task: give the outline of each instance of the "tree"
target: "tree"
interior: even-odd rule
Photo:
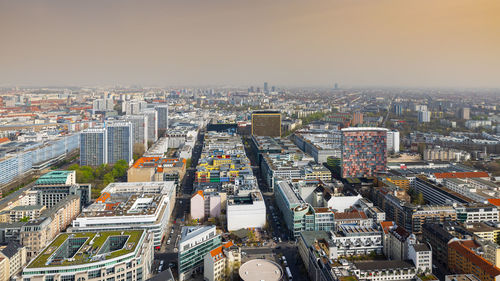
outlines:
[[[112,174],[113,173],[108,173],[104,175],[103,180],[103,185],[106,186],[109,184],[114,182],[115,180]]]
[[[424,205],[425,203],[424,197],[422,192],[419,192],[416,199],[416,204],[420,205]]]
[[[145,151],[145,148],[143,144],[141,143],[135,143],[133,146],[133,158],[134,162],[141,158]]]

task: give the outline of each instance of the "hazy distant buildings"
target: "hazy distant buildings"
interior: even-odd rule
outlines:
[[[147,107],[147,103],[144,101],[139,101],[133,100],[135,101],[124,101],[122,105],[122,112],[123,112],[127,115],[134,115],[139,114]]]
[[[97,111],[112,111],[114,108],[114,104],[112,99],[97,99],[92,102],[92,109],[94,114]]]
[[[381,128],[346,128],[341,130],[342,134],[341,173],[343,178],[352,177],[366,177],[373,176],[377,173],[386,171],[387,159],[387,129]]]
[[[395,104],[393,108],[394,112],[397,116],[401,116],[403,111],[403,106],[400,104]]]
[[[427,111],[419,111],[418,114],[418,119],[419,123],[426,123],[430,122],[431,112]]]
[[[460,119],[467,120],[471,119],[470,118],[470,108],[464,107],[459,110],[459,115]]]
[[[281,137],[281,113],[277,111],[257,111],[252,113],[252,135],[259,136]]]
[[[353,126],[362,125],[363,123],[363,113],[359,112],[354,112],[351,125]]]
[[[128,122],[120,121],[114,121],[106,124],[107,140],[107,154],[108,164],[114,164],[120,160],[124,160],[128,163],[131,164],[133,160],[133,140],[132,135],[133,131],[133,127],[132,123]]]

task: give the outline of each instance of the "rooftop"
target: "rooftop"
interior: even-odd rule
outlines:
[[[282,279],[283,273],[281,266],[275,262],[270,260],[260,259],[255,259],[247,262],[242,265],[239,270],[239,274],[241,279],[245,281],[277,281]]]
[[[49,246],[44,249],[27,267],[31,268],[67,266],[86,264],[114,258],[134,252],[144,233],[144,230],[132,230],[130,231],[109,231],[99,232],[65,233],[58,235]]]
[[[397,269],[408,269],[413,268],[415,267],[412,262],[407,261],[395,260],[379,260],[375,261],[370,261],[354,262],[356,268],[361,270],[368,271],[382,270]]]
[[[67,178],[72,174],[76,172],[73,171],[51,171],[41,176],[35,183],[36,185],[53,184],[64,184],[67,182]]]

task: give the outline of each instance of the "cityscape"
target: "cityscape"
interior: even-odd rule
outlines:
[[[500,27],[495,11],[500,5],[494,1],[445,0],[438,2],[312,0],[309,4],[298,1],[193,1],[94,1],[70,4],[55,0],[27,3],[0,1],[0,27],[0,35],[7,40],[0,47],[0,281],[286,281],[435,281],[500,281],[500,53],[492,27]],[[455,45],[459,37],[479,40]],[[417,36],[406,43],[406,33]]]

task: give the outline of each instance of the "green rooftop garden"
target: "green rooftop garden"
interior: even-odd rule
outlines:
[[[95,233],[96,232],[74,233],[67,233],[61,234],[54,239],[51,244],[42,251],[27,267],[30,268],[77,265],[95,262],[98,261],[92,261],[91,258],[99,253],[109,237],[121,237],[126,236],[126,241],[121,249],[108,251],[104,252],[105,259],[111,259],[116,257],[134,252],[144,231],[142,230],[132,230],[130,231],[106,231]],[[55,255],[60,247],[67,241],[67,244],[71,244],[69,240],[73,241],[78,238],[87,238],[86,241],[81,244],[76,243],[76,247],[79,247],[78,251],[71,257],[56,259]],[[46,264],[51,257],[53,258],[50,264]],[[99,233],[100,237],[94,237]],[[93,241],[92,245],[89,244]]]

